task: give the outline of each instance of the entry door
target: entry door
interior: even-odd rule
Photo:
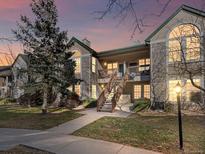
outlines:
[[[118,69],[120,70],[118,70],[121,75],[124,76],[124,64],[119,64],[119,65]]]

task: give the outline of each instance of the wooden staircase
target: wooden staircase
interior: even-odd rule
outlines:
[[[116,106],[118,101],[119,101],[121,94],[122,96],[123,89],[126,84],[127,79],[128,81],[128,77],[127,72],[121,81],[119,82],[117,79],[117,71],[112,74],[108,83],[105,88],[100,95],[97,101],[97,110],[98,112],[102,111],[107,112],[114,112]],[[116,91],[114,90],[116,87]]]

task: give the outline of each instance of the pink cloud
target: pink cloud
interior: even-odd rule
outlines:
[[[9,21],[13,21],[15,22],[19,17],[21,13],[22,15],[24,11],[25,12],[26,9],[24,8],[28,7],[31,2],[30,0],[7,0],[5,1],[0,1],[0,19],[2,20]]]
[[[22,7],[27,5],[32,1],[28,0],[8,0],[4,1],[0,1],[0,9],[2,10],[11,9],[22,8]]]

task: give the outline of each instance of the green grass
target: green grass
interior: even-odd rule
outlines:
[[[100,139],[108,141],[115,142],[123,144],[147,149],[161,152],[166,153],[179,153],[178,148],[178,137],[177,116],[140,116],[135,114],[133,117],[125,118],[105,117],[75,132],[74,131],[74,135],[88,137],[96,139]],[[184,143],[185,151],[190,153],[195,152],[200,153],[205,153],[205,116],[185,116],[183,118],[184,126],[183,124],[184,130]]]
[[[0,105],[0,128],[12,128],[27,129],[31,129],[44,130],[59,125],[63,123],[79,117],[81,116],[81,114],[71,111],[67,109],[61,109],[56,111],[50,112],[44,116],[41,112],[41,108],[39,107],[32,107],[30,108],[24,107],[17,105],[12,104],[8,104],[6,105]]]

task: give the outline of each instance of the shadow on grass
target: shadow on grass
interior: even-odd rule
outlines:
[[[48,129],[61,124],[70,120],[72,120],[81,116],[82,114],[77,113],[69,110],[68,109],[64,109],[58,110],[54,112],[50,112],[47,114],[42,114],[41,111],[40,107],[33,107],[29,108],[23,107],[16,105],[11,105],[13,104],[9,105],[0,105],[0,128],[15,128],[28,129],[32,129],[43,130]]]

